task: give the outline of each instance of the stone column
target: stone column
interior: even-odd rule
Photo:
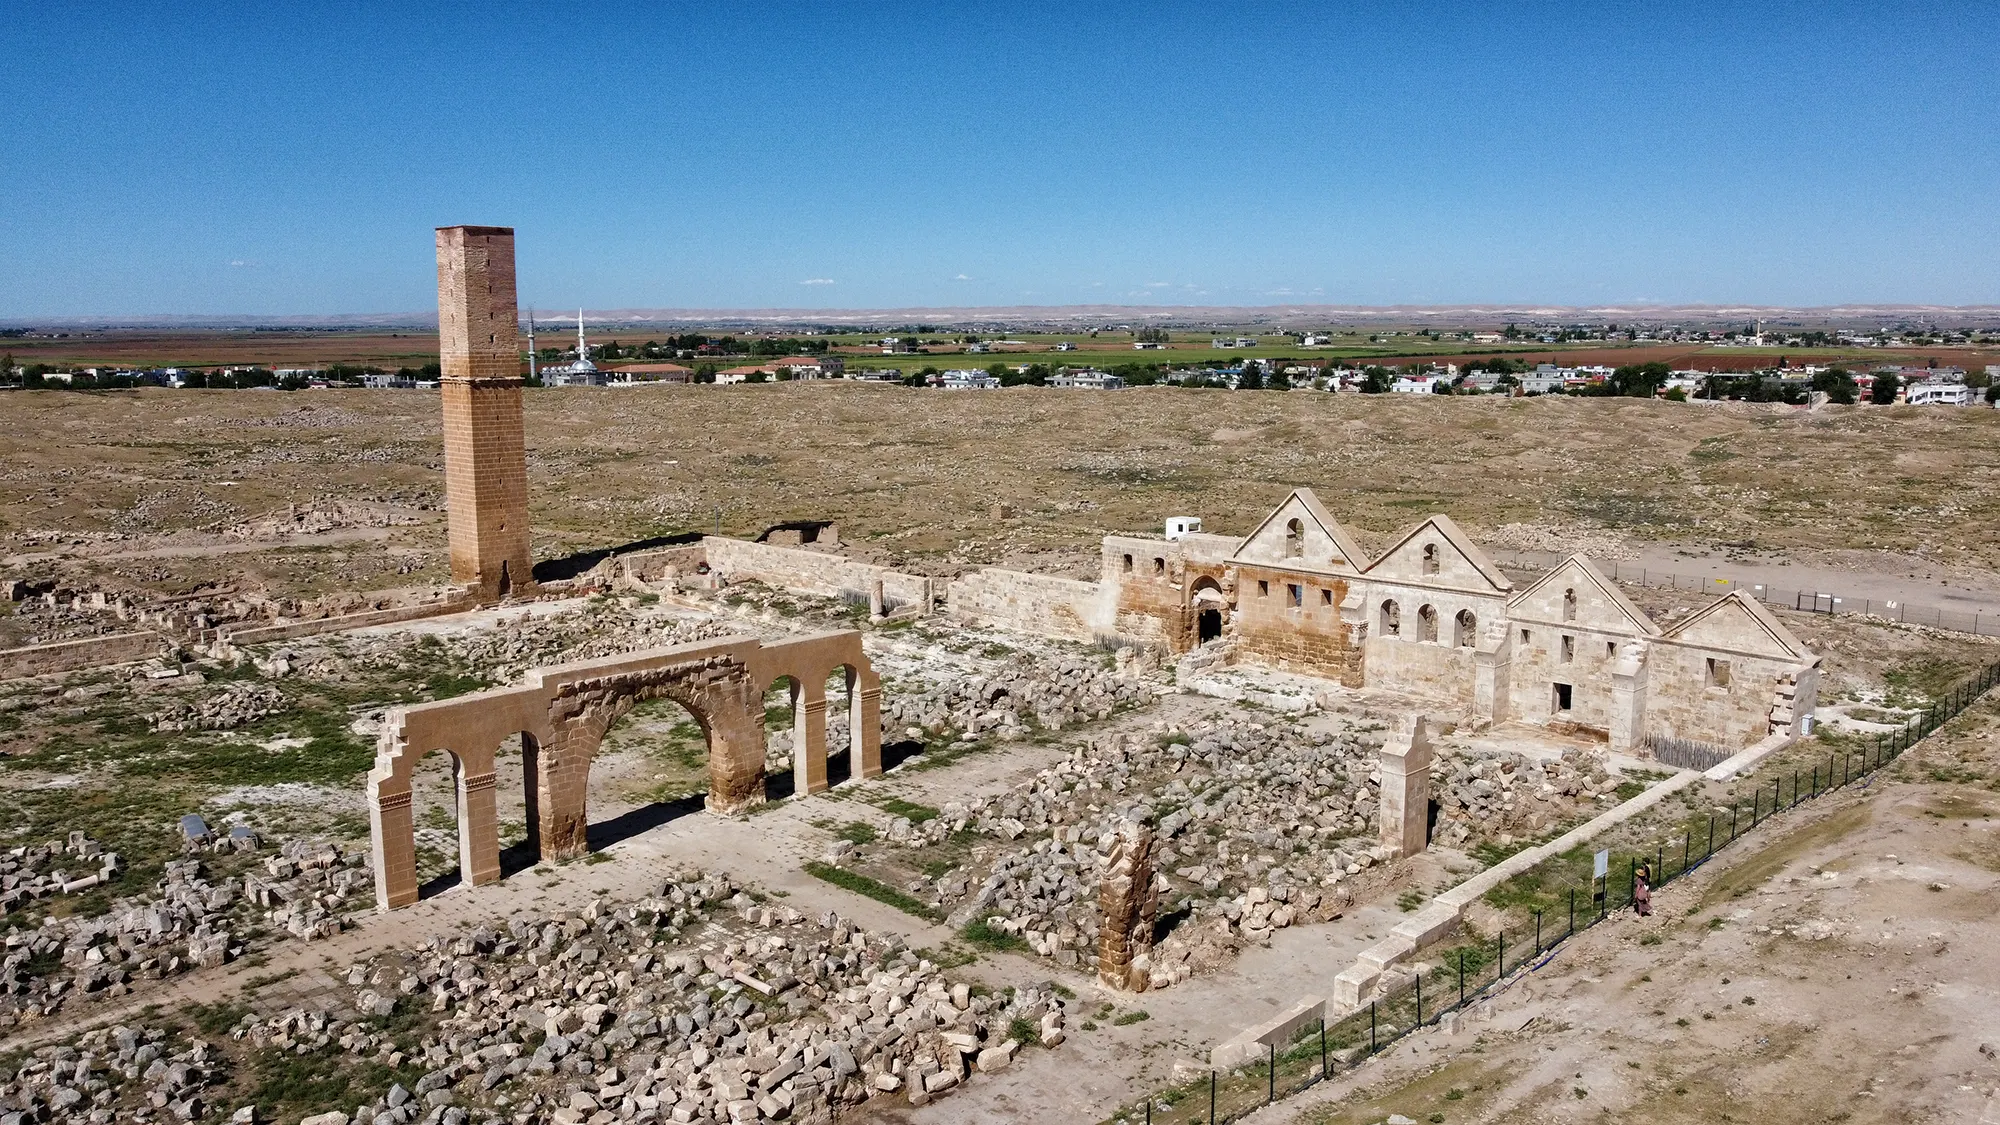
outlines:
[[[1150,984],[1151,956],[1157,908],[1153,866],[1153,828],[1150,811],[1136,807],[1124,813],[1100,883],[1099,978],[1105,986],[1124,991],[1144,992]]]
[[[881,748],[881,691],[879,678],[871,668],[859,673],[850,708],[850,779],[878,778],[884,771]]]
[[[370,811],[377,904],[379,912],[414,904],[418,898],[414,841],[414,824],[411,793],[406,779],[398,789],[387,789],[382,781],[374,783]]]
[[[1428,808],[1432,750],[1427,738],[1425,715],[1417,714],[1404,719],[1380,751],[1380,842],[1405,858],[1425,851],[1428,841]]]
[[[869,602],[869,616],[871,622],[878,622],[884,619],[884,609],[885,599],[882,579],[876,577],[870,581],[868,590]]]
[[[1609,749],[1614,753],[1635,753],[1643,745],[1647,689],[1646,646],[1639,640],[1627,641],[1620,647],[1611,669],[1612,701],[1609,725]]]
[[[1474,715],[1487,723],[1501,722],[1510,717],[1511,687],[1511,630],[1506,621],[1490,622],[1476,645],[1474,654],[1475,674]]]
[[[794,689],[794,794],[799,795],[823,792],[829,788],[826,737],[826,714],[827,704],[824,681],[803,683]]]
[[[455,765],[457,775],[461,878],[465,885],[472,886],[497,881],[500,877],[496,791],[496,776],[492,771],[474,775]]]
[[[701,701],[710,721],[709,738],[710,788],[704,804],[707,811],[721,815],[738,815],[765,801],[765,737],[763,721],[763,693],[760,685],[751,684],[746,670],[738,666],[710,680],[701,693]]]

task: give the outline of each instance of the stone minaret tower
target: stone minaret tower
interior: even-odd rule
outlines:
[[[441,384],[451,570],[454,581],[472,589],[482,601],[493,601],[532,585],[513,235],[512,227],[457,226],[437,228]]]

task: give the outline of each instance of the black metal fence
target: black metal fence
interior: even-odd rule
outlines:
[[[1264,1060],[1224,1074],[1211,1069],[1205,1078],[1157,1092],[1137,1104],[1120,1108],[1107,1120],[1115,1125],[1226,1125],[1280,1099],[1347,1072],[1415,1030],[1444,1020],[1526,971],[1538,969],[1573,936],[1633,905],[1644,872],[1649,892],[1698,869],[1720,851],[1777,814],[1871,776],[2000,682],[1999,662],[1980,671],[1897,730],[1852,741],[1828,754],[1825,761],[1801,766],[1753,790],[1751,807],[1711,811],[1704,824],[1689,823],[1677,842],[1663,842],[1649,855],[1630,854],[1614,858],[1604,878],[1593,878],[1588,890],[1572,884],[1557,913],[1535,910],[1533,927],[1431,954],[1429,971],[1406,974],[1377,1000],[1335,1022],[1308,1025],[1287,1044],[1268,1043]]]
[[[1629,564],[1601,563],[1613,580],[1653,588],[1688,590],[1721,595],[1740,589],[1767,604],[1806,612],[1868,614],[1891,620],[1986,636],[2000,636],[2000,612],[1946,610],[1940,607],[1893,600],[1857,597],[1805,588],[1785,588],[1772,585],[1742,582],[1728,576],[1693,576]],[[1547,567],[1514,556],[1507,560],[1507,565],[1546,571]]]

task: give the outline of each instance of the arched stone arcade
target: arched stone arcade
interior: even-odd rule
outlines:
[[[650,699],[669,698],[691,712],[707,740],[710,778],[707,809],[729,816],[764,800],[763,687],[784,676],[799,685],[796,707],[795,791],[806,795],[827,789],[826,683],[838,672],[848,685],[848,776],[858,780],[880,775],[880,682],[862,651],[859,632],[843,631],[766,644],[750,638],[728,638],[531,672],[525,684],[393,711],[368,780],[378,905],[383,910],[410,904],[418,898],[411,777],[418,758],[440,749],[456,761],[460,872],[463,882],[475,886],[501,878],[494,752],[505,739],[521,736],[530,835],[545,858],[573,857],[589,851],[587,795],[590,768],[606,732],[633,707]]]

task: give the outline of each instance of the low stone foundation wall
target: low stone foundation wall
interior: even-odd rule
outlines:
[[[701,542],[710,569],[725,581],[752,580],[783,589],[820,596],[866,601],[875,582],[881,583],[885,613],[913,604],[928,614],[932,600],[931,579],[822,552],[711,536]]]
[[[988,568],[966,574],[951,583],[947,597],[950,615],[968,623],[1090,643],[1109,631],[1103,587],[1097,583],[1024,572]]]
[[[231,644],[242,645],[259,644],[446,615],[476,609],[476,601],[467,597],[413,606],[397,607],[322,618],[243,628],[225,628],[220,631],[220,639]]]
[[[0,679],[11,679],[79,670],[87,668],[144,660],[160,653],[165,646],[165,638],[151,631],[141,631],[24,647],[0,651]]]

